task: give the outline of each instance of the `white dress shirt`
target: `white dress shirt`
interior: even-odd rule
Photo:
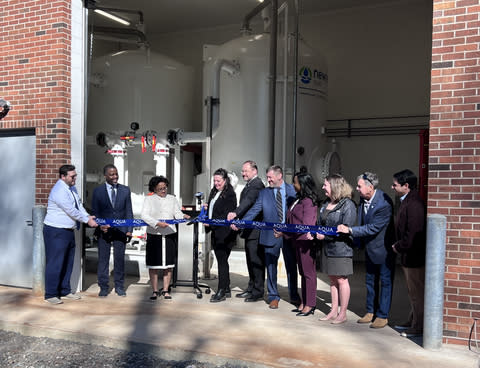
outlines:
[[[84,208],[79,197],[75,187],[70,188],[63,180],[59,179],[49,193],[47,212],[44,222],[46,225],[58,228],[76,229],[77,221],[87,223],[89,219],[89,215]]]
[[[168,194],[164,197],[155,194],[145,197],[141,214],[141,219],[149,225],[147,228],[147,233],[158,235],[168,235],[176,232],[175,225],[172,224],[165,228],[161,228],[156,225],[159,220],[176,219],[183,219],[184,215],[175,196]]]

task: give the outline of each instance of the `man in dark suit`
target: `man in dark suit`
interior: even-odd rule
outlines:
[[[114,250],[114,274],[115,290],[118,296],[126,296],[124,284],[125,253],[126,243],[132,234],[132,227],[111,227],[107,224],[99,227],[96,233],[98,240],[98,284],[100,288],[99,297],[107,297],[109,288],[109,269],[110,249],[113,244]],[[118,184],[118,173],[116,167],[111,164],[107,164],[104,168],[105,183],[95,188],[92,197],[92,210],[96,217],[106,219],[133,219],[131,199],[131,193],[129,187]]]
[[[367,290],[366,305],[366,314],[356,322],[360,323],[371,323],[370,328],[384,328],[388,323],[388,317],[391,305],[393,282],[395,266],[395,253],[390,249],[394,239],[393,218],[393,203],[389,196],[377,188],[379,182],[377,174],[366,172],[357,178],[357,189],[361,198],[357,218],[360,225],[349,228],[343,225],[338,226],[337,231],[344,233],[351,233],[357,242],[366,249],[366,286]]]
[[[408,322],[395,327],[403,329],[402,336],[407,337],[421,335],[423,331],[424,303],[425,273],[426,240],[425,223],[425,205],[417,190],[417,176],[410,170],[406,169],[394,174],[392,188],[401,201],[400,207],[396,216],[396,222],[395,227],[397,241],[392,245],[392,249],[401,256],[401,262],[405,277],[411,306],[411,310]]]
[[[281,248],[283,253],[288,282],[290,301],[294,304],[300,303],[300,299],[297,286],[297,266],[294,251],[290,242],[283,239],[283,237],[274,237],[274,230],[261,230],[260,234],[259,243],[263,245],[265,249],[265,260],[267,271],[267,286],[269,307],[277,310],[280,299],[277,286],[277,274],[278,260]],[[287,209],[293,202],[297,196],[292,184],[286,184],[283,179],[283,171],[281,167],[277,166],[271,166],[267,171],[267,179],[269,186],[261,191],[255,203],[245,215],[242,219],[252,221],[261,213],[265,222],[284,223]]]
[[[263,246],[258,242],[260,231],[257,229],[243,229],[240,235],[245,241],[245,250],[248,273],[249,273],[249,282],[247,288],[244,292],[236,294],[236,297],[245,298],[245,302],[254,302],[263,299],[265,278],[265,252]],[[261,179],[257,176],[258,170],[256,163],[253,161],[245,161],[242,167],[242,178],[246,181],[246,185],[241,193],[239,205],[234,212],[229,213],[227,217],[229,221],[234,219],[243,217],[246,213],[253,205],[257,199],[260,191],[265,187]],[[260,213],[254,220],[261,221],[262,217]]]

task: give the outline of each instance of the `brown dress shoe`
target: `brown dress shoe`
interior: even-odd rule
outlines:
[[[357,324],[358,323],[362,324],[371,323],[373,318],[373,313],[366,313],[363,317],[357,320]]]
[[[377,328],[375,329],[383,328],[388,325],[388,319],[384,318],[380,318],[378,317],[373,321],[375,322],[371,323],[370,328]]]
[[[278,309],[279,301],[280,300],[275,300],[277,299],[273,300],[272,300],[269,305],[269,308],[272,309]]]

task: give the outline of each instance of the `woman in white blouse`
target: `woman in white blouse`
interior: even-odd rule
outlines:
[[[153,176],[149,182],[149,191],[153,193],[145,198],[141,214],[142,220],[148,224],[147,231],[146,258],[146,265],[149,270],[150,281],[153,292],[150,300],[156,300],[159,295],[158,282],[158,270],[162,270],[163,274],[163,288],[161,295],[166,299],[172,299],[169,290],[173,267],[175,266],[175,253],[177,238],[176,229],[175,225],[171,225],[158,220],[190,218],[183,213],[177,200],[173,195],[167,194],[168,185],[169,183],[168,179],[162,176]]]

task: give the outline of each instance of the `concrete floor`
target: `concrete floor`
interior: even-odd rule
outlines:
[[[52,306],[43,301],[43,297],[35,297],[30,290],[0,286],[0,328],[35,336],[44,336],[157,354],[166,359],[193,359],[221,364],[228,362],[250,366],[295,367],[431,367],[439,368],[456,367],[479,367],[479,357],[465,347],[445,346],[439,352],[427,351],[421,347],[421,337],[415,340],[403,338],[392,327],[376,330],[355,322],[364,312],[364,279],[363,264],[355,264],[355,276],[350,279],[352,292],[347,324],[333,325],[318,320],[329,308],[330,297],[325,275],[319,274],[317,306],[319,310],[314,316],[297,317],[291,312],[292,306],[286,300],[287,290],[284,272],[280,271],[279,283],[282,299],[278,310],[270,310],[265,302],[249,303],[234,297],[225,302],[212,304],[207,294],[200,300],[193,293],[191,287],[179,287],[174,290],[172,301],[159,300],[155,303],[148,300],[151,290],[145,278],[129,277],[127,281],[127,298],[121,298],[112,293],[106,298],[99,298],[95,276],[91,274],[86,277],[86,288],[80,301],[66,300],[63,305]],[[409,311],[402,271],[398,269],[395,285],[390,326],[403,321]],[[233,271],[231,275],[233,292],[239,291],[246,285],[248,278],[245,272]],[[242,260],[243,252],[232,256],[232,263]],[[207,280],[208,284],[215,290],[217,280]]]

